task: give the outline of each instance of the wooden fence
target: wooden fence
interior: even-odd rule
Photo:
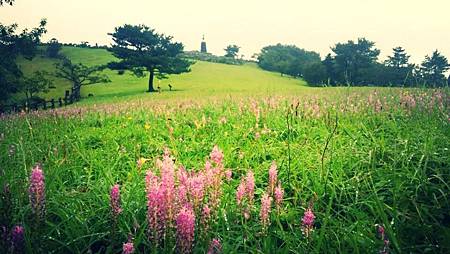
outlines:
[[[29,102],[25,102],[20,104],[16,103],[8,105],[1,105],[0,103],[0,114],[3,113],[12,113],[24,111],[36,110],[40,110],[53,109],[65,106],[72,104],[75,100],[68,90],[66,90],[65,97],[56,99],[46,100],[28,103]]]

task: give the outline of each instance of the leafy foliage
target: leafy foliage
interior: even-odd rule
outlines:
[[[52,38],[47,44],[46,53],[48,57],[53,58],[58,58],[59,56],[59,51],[61,50],[62,46],[62,44],[58,42],[59,41],[55,38]]]
[[[36,94],[41,93],[46,93],[50,91],[48,90],[54,88],[52,80],[47,77],[49,77],[49,73],[42,71],[36,71],[31,75],[23,78],[20,83],[19,87],[19,91],[25,93],[26,99],[28,101],[30,101]]]
[[[217,63],[220,63],[232,65],[241,65],[245,62],[243,60],[222,56],[217,56],[210,53],[204,53],[196,51],[189,51],[182,53],[181,57],[185,58],[202,61]]]
[[[116,27],[114,32],[109,34],[113,37],[114,44],[108,49],[113,55],[121,60],[120,62],[113,62],[109,64],[110,68],[115,69],[130,70],[135,74],[140,77],[144,76],[146,71],[150,72],[149,81],[148,92],[154,92],[153,80],[155,75],[159,78],[164,78],[166,74],[178,74],[191,71],[189,68],[192,63],[189,61],[180,57],[183,50],[183,44],[176,42],[172,42],[172,37],[156,33],[155,30],[143,25],[127,25]]]
[[[431,56],[426,56],[421,66],[420,70],[421,76],[422,74],[423,82],[427,85],[433,87],[441,87],[446,85],[446,82],[444,73],[450,69],[450,65],[446,57],[441,55],[436,49]]]
[[[81,87],[87,85],[99,83],[103,83],[110,82],[109,78],[105,75],[100,73],[107,66],[95,66],[89,67],[81,63],[75,64],[71,62],[68,58],[63,58],[62,63],[56,63],[56,69],[55,76],[59,78],[66,79],[72,83],[72,95],[75,100],[79,100],[81,96]]]
[[[280,72],[281,74],[285,74],[290,75],[295,77],[299,77],[303,76],[304,68],[308,65],[316,62],[320,62],[320,57],[318,53],[304,50],[292,45],[286,45],[279,44],[268,46],[263,48],[258,56],[258,64],[261,68],[266,70]]]
[[[30,60],[36,55],[37,50],[37,46],[40,41],[41,35],[45,33],[46,20],[41,20],[40,25],[30,31],[26,29],[19,34],[16,33],[17,28],[17,24],[9,25],[0,24],[0,103],[8,100],[12,94],[19,91],[17,85],[22,77],[23,74],[16,62],[17,57],[21,54],[25,59]]]
[[[225,57],[236,58],[238,55],[240,47],[236,45],[229,45],[224,49],[226,53],[225,56]]]

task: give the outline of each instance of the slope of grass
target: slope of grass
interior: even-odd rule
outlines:
[[[247,64],[240,66],[211,63],[198,61],[192,67],[191,72],[178,75],[170,75],[167,79],[155,80],[155,86],[160,85],[164,93],[159,95],[145,93],[148,86],[148,77],[138,78],[128,72],[120,76],[116,71],[108,70],[103,71],[113,81],[105,84],[96,84],[84,87],[82,91],[83,97],[93,93],[94,98],[89,98],[88,102],[108,101],[120,97],[136,96],[145,99],[180,97],[184,98],[195,97],[230,95],[261,94],[267,95],[276,92],[288,94],[304,90],[304,82],[300,80],[261,70],[254,64]],[[76,63],[82,63],[89,66],[105,64],[116,59],[109,52],[103,49],[64,47],[61,53]],[[32,61],[21,60],[20,64],[26,74],[39,70],[54,71],[54,64],[59,60],[37,57]],[[54,78],[57,88],[42,97],[51,98],[63,96],[65,90],[70,88],[70,84],[66,81]],[[174,91],[169,93],[168,83],[173,86]]]

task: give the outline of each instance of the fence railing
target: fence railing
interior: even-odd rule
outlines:
[[[69,105],[75,102],[74,96],[72,96],[68,90],[66,90],[65,97],[56,99],[53,98],[49,100],[45,100],[32,102],[14,103],[9,105],[0,105],[0,113],[12,113],[25,111],[36,110],[43,110],[59,108],[65,106]]]

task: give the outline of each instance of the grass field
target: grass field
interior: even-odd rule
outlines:
[[[112,83],[86,87],[82,94],[93,93],[93,97],[66,108],[0,117],[0,183],[3,187],[0,216],[3,235],[14,235],[13,226],[24,227],[24,242],[2,237],[3,252],[20,249],[30,253],[120,253],[124,242],[132,242],[137,253],[207,253],[213,239],[219,240],[222,253],[446,253],[450,250],[450,146],[450,94],[448,90],[416,90],[357,88],[308,88],[302,81],[259,70],[255,65],[233,66],[198,62],[192,68],[192,72],[162,80],[162,88],[170,82],[177,91],[154,94],[145,94],[147,80],[109,72]],[[63,52],[72,59],[90,64],[102,64],[112,57],[102,50],[65,48]],[[50,61],[37,59],[35,63],[23,65],[25,69],[50,68]],[[39,170],[31,171],[38,163],[46,179],[41,182]],[[61,82],[54,94],[65,86]],[[120,194],[112,187],[119,184]],[[271,187],[279,185],[277,192]]]
[[[87,99],[83,103],[114,100],[129,96],[146,99],[161,98],[165,99],[174,97],[179,98],[201,97],[205,96],[254,94],[269,95],[275,92],[282,94],[297,93],[305,89],[305,82],[288,77],[282,77],[278,74],[261,70],[254,64],[248,63],[243,66],[239,66],[211,63],[198,61],[192,67],[192,72],[176,75],[172,75],[165,79],[154,83],[161,86],[163,93],[159,95],[144,93],[148,88],[148,77],[139,78],[127,72],[123,75],[118,75],[116,71],[107,70],[103,71],[113,82],[102,84],[96,84],[84,87],[82,91],[83,97],[91,93],[95,96]],[[95,49],[64,47],[61,53],[76,63],[81,62],[89,66],[102,65],[114,60],[113,56],[107,51],[103,49]],[[21,60],[21,65],[26,74],[38,70],[54,71],[54,64],[58,61],[42,57],[38,57],[31,61]],[[65,89],[70,89],[70,84],[64,80],[54,79],[56,88],[41,96],[48,98],[63,97]],[[169,92],[169,82],[175,91]]]

